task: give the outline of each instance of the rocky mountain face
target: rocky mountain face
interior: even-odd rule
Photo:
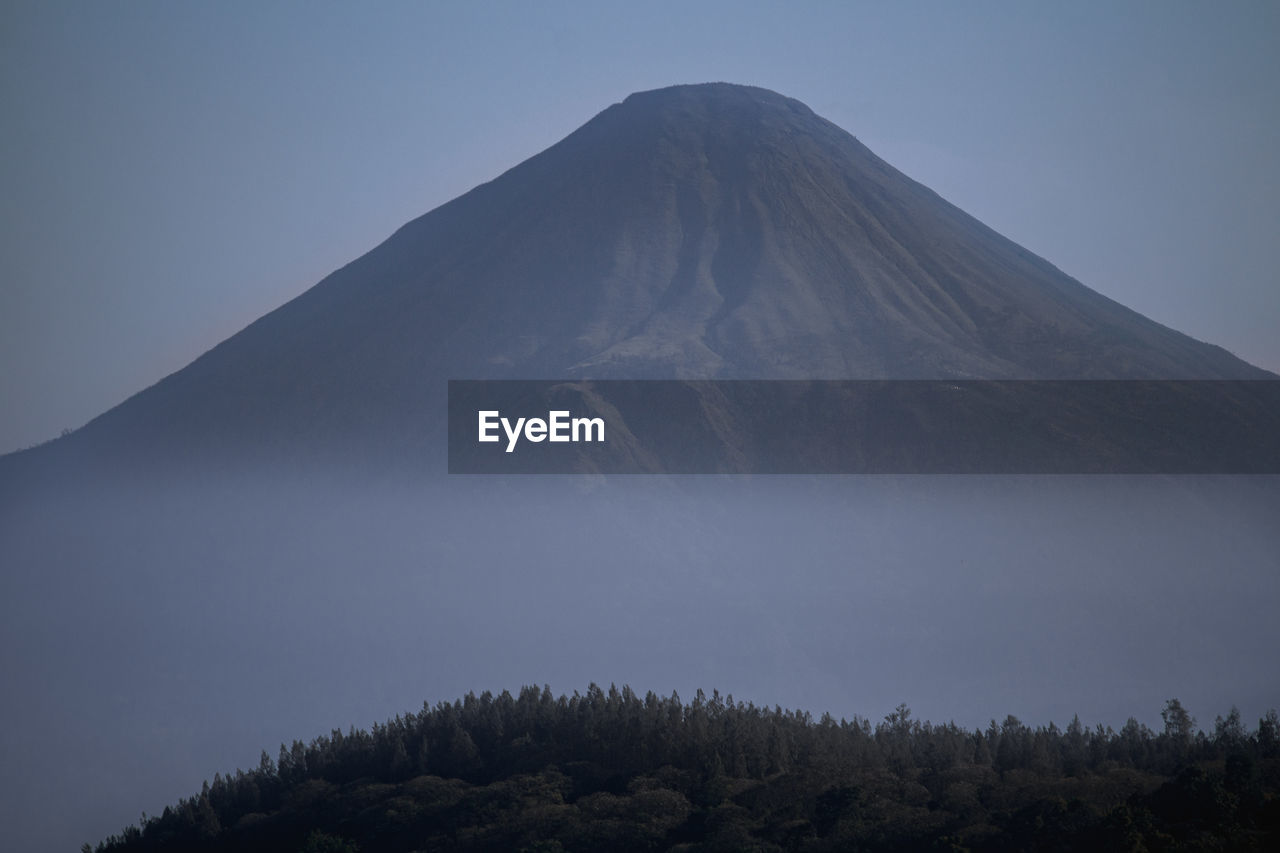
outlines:
[[[1168,329],[1098,294],[995,232],[888,165],[850,135],[800,103],[764,89],[708,83],[638,93],[610,107],[558,144],[403,227],[386,242],[63,442],[92,454],[199,448],[203,454],[280,454],[304,446],[331,446],[342,457],[438,434],[448,378],[911,378],[1244,379],[1273,377],[1224,351]]]

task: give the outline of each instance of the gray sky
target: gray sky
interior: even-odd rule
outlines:
[[[543,149],[632,91],[713,79],[760,85],[800,99],[860,138],[886,160],[1086,284],[1154,318],[1273,370],[1280,370],[1280,168],[1280,5],[1273,3],[822,3],[798,4],[428,3],[49,3],[9,2],[0,22],[0,452],[26,446],[84,422],[164,376],[381,241],[400,225]]]

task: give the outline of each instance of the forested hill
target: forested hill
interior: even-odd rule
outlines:
[[[1175,699],[1165,706],[1160,734],[1132,719],[1119,731],[1080,724],[1031,728],[1012,716],[981,731],[915,721],[904,705],[877,724],[752,705],[700,692],[692,702],[593,686],[584,695],[554,697],[548,688],[465,697],[376,725],[281,747],[275,762],[264,750],[259,768],[216,777],[198,794],[97,845],[97,851],[365,851],[493,850],[512,851],[1143,850],[1280,850],[1280,721],[1273,709],[1250,731],[1234,709],[1205,733]]]

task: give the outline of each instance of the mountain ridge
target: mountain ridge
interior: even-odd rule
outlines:
[[[1173,331],[1095,292],[894,169],[851,135],[796,100],[756,87],[711,82],[633,93],[539,154],[400,227],[387,240],[165,378],[46,448],[78,443],[113,448],[172,444],[235,453],[247,442],[267,454],[301,442],[393,442],[438,432],[445,378],[892,378],[1275,379],[1218,347]]]

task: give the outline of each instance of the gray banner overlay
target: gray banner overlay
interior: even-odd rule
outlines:
[[[862,474],[1015,473],[1280,474],[1280,381],[944,381],[920,380],[811,381],[700,380],[449,381],[448,468],[451,474],[573,473],[638,474]]]

